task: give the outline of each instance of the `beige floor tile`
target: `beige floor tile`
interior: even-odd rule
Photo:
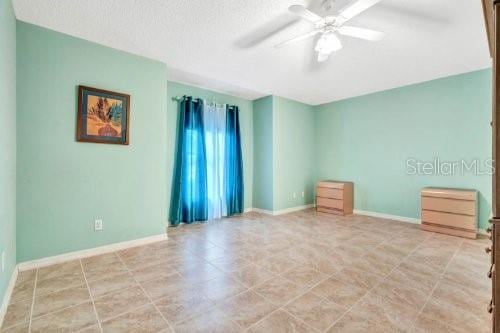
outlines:
[[[179,254],[174,254],[171,256],[161,255],[158,253],[151,252],[146,255],[140,255],[132,257],[126,258],[122,258],[123,262],[127,267],[128,269],[133,270],[137,270],[147,266],[155,265],[163,263],[169,263],[169,260],[175,260]],[[185,260],[187,259],[182,259]]]
[[[51,313],[45,316],[39,317],[32,321],[31,332],[35,333],[52,332],[65,332],[76,331],[90,327],[97,324],[97,320],[94,309],[91,302],[87,302],[73,307],[67,308],[58,312]]]
[[[300,286],[282,277],[276,276],[252,288],[253,291],[264,297],[274,305],[278,307],[284,305],[293,299],[301,294],[305,291],[305,286]]]
[[[292,268],[298,265],[298,263],[290,258],[287,254],[284,253],[268,257],[258,262],[258,265],[263,267],[267,270],[275,274],[279,274],[283,273]]]
[[[487,243],[425,232],[415,226],[379,218],[355,215],[347,217],[318,214],[313,209],[279,216],[250,213],[232,218],[171,228],[169,240],[42,268],[19,273],[11,301],[26,301],[24,318],[21,310],[10,316],[22,322],[9,328],[10,332],[26,332],[35,279],[38,273],[33,322],[34,331],[52,331],[57,325],[74,325],[73,332],[83,325],[89,325],[78,331],[89,333],[100,332],[100,327],[90,320],[90,296],[82,277],[82,266],[99,311],[106,322],[105,331],[120,332],[126,329],[135,332],[171,332],[174,321],[176,332],[238,332],[248,328],[263,331],[282,331],[381,332],[397,332],[412,328],[414,332],[485,332],[490,329],[489,316],[483,309],[490,299],[491,285],[485,275],[489,267],[488,257],[483,251]],[[148,297],[152,297],[172,323],[170,327]],[[434,292],[417,321],[418,312],[435,286]]]
[[[269,251],[263,249],[257,248],[252,248],[250,249],[241,249],[237,251],[234,252],[234,254],[241,258],[250,262],[257,263],[258,263],[272,255]]]
[[[118,251],[115,254],[119,256],[122,259],[134,257],[136,256],[147,255],[151,253],[151,248],[150,248],[146,246],[136,246],[138,247],[133,247]]]
[[[100,255],[88,257],[81,260],[84,268],[84,270],[91,270],[97,268],[117,262],[121,262],[119,258],[115,252],[109,252],[111,253],[107,253]]]
[[[28,281],[32,281],[35,279],[37,270],[35,269],[30,269],[32,270],[27,270],[18,272],[18,277],[17,275],[16,283],[20,283]]]
[[[236,271],[250,264],[250,262],[239,257],[233,256],[226,256],[221,258],[220,258],[210,261],[211,264],[222,271],[229,273]]]
[[[16,302],[24,300],[28,300],[33,298],[35,282],[35,280],[34,276],[31,278],[19,279],[17,280],[11,297],[10,302]]]
[[[199,290],[195,287],[192,289],[186,289],[172,294],[167,297],[155,301],[156,306],[169,323],[175,324],[188,319],[199,313],[214,307],[215,303],[212,301]]]
[[[311,287],[320,282],[329,276],[323,273],[322,273],[311,267],[307,265],[299,265],[291,269],[282,274],[283,277],[298,285],[303,286]]]
[[[345,283],[365,290],[369,290],[382,281],[383,278],[379,275],[368,272],[357,267],[348,267],[335,274],[334,273],[334,277],[341,281]]]
[[[366,294],[367,290],[340,280],[334,277],[331,277],[318,285],[312,289],[314,293],[346,308],[349,308]]]
[[[128,332],[132,333],[145,332],[158,332],[165,330],[169,327],[167,323],[153,305],[146,305],[144,307],[128,312],[109,320],[102,322],[103,332],[117,332],[124,333]]]
[[[150,302],[149,300],[142,290],[142,289],[138,287],[133,288],[119,291],[94,299],[94,303],[100,320],[103,321],[113,317],[124,313],[140,307]]]
[[[245,286],[236,280],[225,275],[205,282],[198,285],[201,292],[214,302],[218,302],[247,290]]]
[[[192,284],[183,279],[183,277],[179,273],[175,272],[163,277],[157,279],[145,282],[140,282],[141,286],[145,289],[146,293],[154,300],[167,296],[173,293],[190,287]]]
[[[30,317],[32,302],[30,299],[25,301],[20,301],[15,303],[11,303],[8,307],[3,321],[3,329],[16,325],[27,322],[29,321]]]
[[[446,325],[446,323],[431,319],[421,315],[417,319],[411,332],[418,333],[467,333],[467,331],[462,330]]]
[[[265,333],[269,332],[278,333],[306,333],[313,332],[314,330],[296,318],[292,316],[286,312],[282,310],[277,310],[249,330],[249,332],[254,333]]]
[[[27,323],[24,323],[9,327],[10,328],[0,329],[0,331],[2,333],[28,333],[29,331],[29,322],[25,322]]]
[[[392,326],[371,321],[363,317],[353,313],[349,312],[336,322],[327,332],[330,333],[364,333],[368,332],[373,333],[384,333],[401,332],[405,332]]]
[[[389,257],[391,257],[398,261],[400,261],[404,259],[411,251],[411,249],[406,248],[393,245],[389,243],[384,242],[384,243],[378,246],[375,250],[377,253],[381,253]]]
[[[64,289],[81,286],[85,284],[85,280],[82,272],[69,273],[46,279],[41,280],[37,279],[35,293],[35,297],[54,292]]]
[[[101,333],[101,329],[99,325],[94,325],[89,327],[81,330],[77,331],[77,333]]]
[[[110,255],[105,255],[99,259],[93,258],[88,258],[93,260],[83,264],[84,271],[87,281],[100,280],[100,279],[111,278],[115,276],[123,274],[127,272],[126,266],[113,254],[108,254]]]
[[[428,255],[417,253],[412,253],[407,258],[406,262],[412,262],[417,263],[423,265],[437,273],[442,273],[450,260],[450,258],[437,255]]]
[[[230,276],[234,278],[239,282],[245,286],[249,288],[253,287],[267,280],[273,276],[273,274],[262,267],[254,264],[250,264],[232,273]]]
[[[38,271],[37,280],[41,281],[45,279],[53,278],[59,276],[67,274],[81,273],[82,272],[80,260],[75,260],[71,261],[62,263],[41,268]]]
[[[383,282],[373,288],[367,296],[368,297],[375,295],[379,297],[393,302],[394,303],[401,304],[415,309],[420,310],[428,298],[429,294],[418,289],[408,286]]]
[[[259,321],[276,308],[263,297],[251,291],[247,291],[226,300],[219,305],[218,309],[228,316],[236,323],[243,328],[247,328]]]
[[[399,330],[408,330],[411,326],[417,315],[419,310],[400,303],[392,303],[389,299],[373,295],[368,295],[352,308],[352,312],[357,314],[374,322],[381,323]]]
[[[343,268],[346,266],[344,266],[338,265],[338,264],[330,260],[330,256],[329,256],[317,254],[308,259],[307,264],[310,267],[314,269],[327,275],[331,275],[338,272]]]
[[[197,256],[192,255],[190,256],[184,256],[180,254],[176,253],[174,256],[170,256],[165,263],[165,264],[178,271],[182,271],[190,268],[198,266],[198,265],[206,263],[206,261],[201,258]],[[154,264],[158,265],[157,261]]]
[[[353,268],[355,268],[378,275],[382,277],[388,275],[396,267],[400,260],[389,255],[381,253],[376,252],[372,252],[363,256],[352,265]]]
[[[440,278],[440,274],[433,269],[425,265],[418,263],[414,261],[404,261],[386,278],[386,282],[394,283],[404,285],[409,285],[414,287],[422,291],[427,293],[431,291],[434,287]]]
[[[490,267],[489,263],[481,263],[475,260],[453,259],[448,266],[444,275],[444,280],[450,281],[469,288],[483,291],[484,292],[490,292],[491,284],[491,280],[484,278]]]
[[[33,313],[33,317],[36,317],[67,308],[90,300],[90,296],[88,290],[86,286],[79,287],[66,289],[49,294],[43,295],[35,298],[34,305]]]
[[[133,276],[140,282],[144,282],[166,276],[170,274],[175,271],[171,266],[165,263],[161,263],[154,265],[145,267],[132,271]]]
[[[464,309],[452,304],[443,301],[437,298],[432,297],[426,304],[422,311],[421,315],[431,320],[446,323],[451,326],[466,330],[468,332],[489,332],[490,316],[485,310],[483,316],[479,317],[467,309]]]
[[[485,304],[489,304],[491,297],[491,293],[482,291],[477,289],[472,289],[465,286],[449,282],[445,280],[441,280],[437,285],[432,295],[433,299],[439,299],[440,303],[456,306],[459,308],[465,309],[481,317],[485,313],[484,308]]]
[[[208,281],[213,279],[217,277],[225,276],[225,273],[214,266],[207,262],[203,262],[199,264],[188,268],[183,270],[178,270],[182,277],[186,282],[193,283],[199,283]]]
[[[285,310],[310,326],[322,332],[328,328],[346,312],[346,309],[336,304],[318,296],[311,292],[308,292],[295,300],[286,306]]]
[[[205,260],[209,261],[214,260],[225,257],[228,255],[228,251],[221,247],[215,246],[210,248],[209,248],[202,252],[197,254],[199,257],[204,259]]]
[[[110,277],[99,280],[94,280],[89,282],[89,288],[92,295],[95,298],[111,293],[118,290],[123,290],[139,286],[130,273],[126,273]]]
[[[211,309],[210,311],[204,311],[189,319],[178,324],[174,328],[176,333],[203,333],[207,332],[218,333],[224,333],[228,332],[234,333],[241,332],[242,328],[233,321],[227,316],[220,311],[216,309],[215,310]]]

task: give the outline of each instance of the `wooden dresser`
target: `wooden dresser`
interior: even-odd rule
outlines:
[[[353,182],[327,181],[321,181],[317,183],[316,196],[316,211],[346,216],[353,213]]]
[[[447,234],[457,236],[475,239],[477,234],[478,209],[477,198],[477,191],[473,190],[428,187],[423,189],[421,193],[421,225],[423,230]]]

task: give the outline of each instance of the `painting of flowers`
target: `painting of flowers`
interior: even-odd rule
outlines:
[[[128,145],[129,127],[130,95],[89,87],[79,86],[78,94],[77,141],[118,144]]]

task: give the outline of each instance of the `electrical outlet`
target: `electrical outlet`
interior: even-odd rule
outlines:
[[[302,198],[304,198],[304,191],[302,191],[301,194]]]
[[[5,251],[2,251],[1,258],[1,271],[3,272],[5,269],[6,260],[5,255]]]
[[[103,227],[103,223],[102,219],[96,219],[94,223],[94,230],[97,231],[102,231]]]

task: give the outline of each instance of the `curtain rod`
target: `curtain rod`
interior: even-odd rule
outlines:
[[[206,103],[209,104],[224,105],[235,106],[237,105],[231,105],[227,103],[221,103],[214,101],[207,101],[205,100]],[[183,100],[184,100],[185,97],[189,97],[187,96],[174,96],[176,97],[172,97],[172,100],[179,102]],[[193,100],[204,100],[201,98],[196,98],[192,97]]]

